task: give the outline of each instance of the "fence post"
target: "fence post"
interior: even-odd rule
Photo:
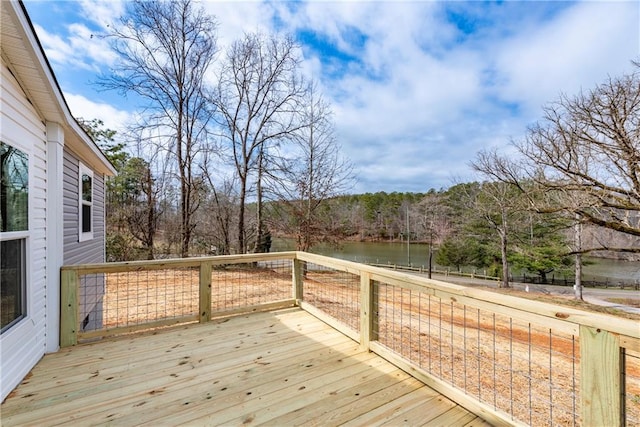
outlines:
[[[79,276],[77,270],[66,270],[61,270],[61,292],[60,299],[61,303],[60,318],[60,346],[63,347],[73,346],[77,344],[77,329],[79,325],[78,320],[78,302]]]
[[[302,261],[296,258],[292,260],[292,277],[293,297],[297,306],[303,299],[303,276]]]
[[[581,371],[580,386],[582,424],[586,426],[620,426],[624,425],[623,410],[623,404],[621,394],[622,381],[621,376],[621,352],[619,344],[619,338],[605,330],[580,325],[580,367]]]
[[[360,273],[360,346],[369,351],[369,345],[374,336],[374,307],[373,282],[370,273],[362,271]]]
[[[200,264],[199,279],[199,322],[202,323],[207,322],[211,320],[211,302],[212,296],[211,284],[212,266],[211,262],[203,262]]]

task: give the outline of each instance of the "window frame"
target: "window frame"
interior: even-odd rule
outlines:
[[[21,267],[20,276],[20,314],[0,329],[0,335],[4,334],[28,317],[30,311],[28,302],[29,302],[27,286],[29,272],[27,267],[29,255],[28,252],[28,231],[26,232],[20,232],[0,233],[0,242],[20,242],[20,248],[22,252],[20,259],[20,269]]]
[[[28,181],[27,210],[27,226],[25,230],[9,231],[4,232],[0,231],[0,241],[22,241],[21,246],[22,253],[21,266],[21,284],[20,288],[21,294],[21,312],[19,316],[0,329],[0,335],[4,336],[8,332],[16,330],[16,326],[22,323],[30,317],[31,310],[30,285],[30,278],[31,256],[30,242],[32,218],[33,200],[33,193],[31,187],[33,181],[32,154],[30,149],[22,144],[18,143],[10,138],[2,138],[2,143],[20,150],[27,158],[27,177]]]
[[[94,239],[94,220],[93,216],[94,212],[93,206],[95,182],[93,170],[88,167],[79,161],[78,186],[78,241],[82,242]],[[87,201],[83,199],[83,176],[85,175],[89,176],[91,180],[91,200]],[[86,232],[83,229],[83,207],[88,206],[90,210],[89,218],[90,222],[90,230]]]

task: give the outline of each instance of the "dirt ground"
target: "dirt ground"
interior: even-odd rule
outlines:
[[[445,381],[486,403],[514,415],[518,420],[533,425],[579,425],[579,384],[580,358],[579,339],[515,320],[502,314],[480,310],[394,287],[382,285],[378,287],[377,302],[378,321],[375,326],[380,342]],[[115,328],[175,317],[198,316],[198,269],[129,272],[107,275],[103,312],[104,328]],[[227,267],[212,271],[212,312],[221,311],[291,298],[291,271],[286,269],[246,268]],[[359,277],[349,273],[308,271],[304,281],[304,299],[354,329],[359,327]],[[640,425],[640,355],[628,354],[626,365],[627,425]]]

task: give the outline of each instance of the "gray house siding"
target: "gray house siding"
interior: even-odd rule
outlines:
[[[93,182],[93,202],[92,213],[93,239],[79,242],[79,160],[72,152],[65,148],[64,153],[63,186],[64,248],[64,264],[68,265],[105,262],[105,237],[104,218],[105,194],[104,177],[94,171]],[[102,310],[105,280],[103,275],[82,277],[80,288],[80,325],[83,330],[90,330],[102,327],[103,319]]]

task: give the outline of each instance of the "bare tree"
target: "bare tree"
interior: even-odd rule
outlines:
[[[495,179],[518,186],[527,197],[531,208],[539,213],[563,213],[574,221],[574,243],[571,250],[575,255],[575,297],[582,300],[581,272],[582,268],[581,254],[603,249],[618,252],[640,253],[640,248],[632,241],[627,245],[618,245],[602,238],[590,246],[585,246],[582,237],[584,224],[600,227],[615,233],[640,237],[640,71],[610,79],[590,91],[583,92],[572,98],[563,94],[558,101],[545,107],[543,119],[530,128],[525,139],[513,143],[522,157],[517,160],[510,160],[493,152],[481,152],[474,166]]]
[[[291,134],[292,146],[286,146],[287,152],[296,154],[287,158],[281,158],[280,167],[276,169],[279,173],[270,177],[271,189],[276,195],[280,203],[286,207],[289,228],[296,237],[296,250],[306,251],[319,240],[327,240],[333,234],[328,222],[323,221],[320,211],[323,204],[330,198],[338,195],[350,186],[353,179],[351,163],[340,154],[340,147],[335,138],[329,105],[323,98],[315,85],[310,85],[300,107],[300,123],[306,124]]]
[[[101,79],[100,84],[107,89],[115,89],[125,93],[133,93],[145,101],[145,113],[150,115],[166,133],[165,144],[169,145],[177,168],[180,188],[181,245],[180,252],[183,257],[188,256],[189,246],[193,229],[192,216],[197,206],[195,173],[193,169],[200,145],[205,144],[207,137],[207,127],[211,114],[204,90],[207,72],[217,52],[216,41],[216,21],[200,8],[196,9],[191,0],[160,1],[136,0],[128,4],[127,14],[121,18],[119,25],[114,26],[110,35],[112,48],[118,55],[118,61],[113,71]]]
[[[525,160],[529,174],[528,178],[533,179],[547,191],[551,190],[565,193],[567,204],[558,207],[581,217],[581,221],[635,236],[640,236],[640,70],[618,78],[612,78],[592,90],[572,98],[563,95],[558,102],[545,107],[543,119],[530,129],[526,138],[515,144]],[[639,247],[602,247],[606,249],[625,252],[640,252]]]
[[[234,177],[217,177],[213,175],[213,171],[219,169],[213,166],[211,153],[207,152],[204,156],[201,166],[202,174],[207,184],[207,197],[204,204],[205,210],[200,222],[204,224],[204,228],[203,233],[206,239],[215,247],[211,252],[220,255],[230,254],[231,248],[233,225],[233,219],[237,213],[238,201],[237,195],[235,190],[237,186]]]
[[[261,34],[246,34],[243,39],[232,44],[228,51],[223,66],[218,87],[213,97],[222,119],[223,139],[228,142],[233,154],[233,162],[239,181],[239,200],[237,248],[238,252],[247,252],[245,222],[245,207],[249,190],[257,172],[263,173],[264,157],[268,152],[268,145],[274,145],[301,127],[295,112],[300,98],[304,93],[305,87],[299,75],[300,62],[297,46],[291,38],[274,36],[268,37]],[[262,218],[258,218],[256,223],[259,241],[262,224]]]
[[[576,207],[581,205],[582,199],[578,193],[562,191],[558,188],[550,188],[535,166],[533,170],[525,161],[514,161],[497,153],[497,150],[483,150],[478,153],[475,161],[471,163],[473,168],[487,177],[505,185],[509,185],[522,196],[522,209],[534,215],[552,215],[552,217],[564,217],[569,221],[573,220],[566,212],[575,212],[575,209],[568,209],[572,206]],[[581,243],[582,227],[582,219],[577,212],[574,216],[573,228],[574,232],[573,245],[569,246],[565,255],[575,254],[575,298],[582,301],[582,260],[581,255],[584,251]]]
[[[502,265],[502,281],[499,287],[504,288],[509,288],[508,240],[511,230],[511,217],[521,209],[518,205],[518,195],[510,184],[499,182],[485,182],[482,185],[474,206],[479,214],[485,219],[490,226],[498,235],[500,242],[500,249]]]
[[[502,278],[499,288],[509,288],[509,263],[508,258],[512,236],[520,214],[524,209],[522,202],[523,198],[519,190],[512,184],[499,181],[486,181],[480,184],[459,185],[459,191],[463,192],[461,202],[468,207],[466,211],[474,216],[474,218],[467,218],[464,222],[471,223],[478,222],[482,226],[473,228],[487,228],[498,237],[498,244],[500,252]],[[472,162],[472,167],[476,166]]]
[[[427,258],[428,264],[428,278],[432,277],[432,268],[434,248],[437,248],[452,232],[452,225],[448,217],[449,213],[447,211],[446,206],[442,201],[442,195],[434,192],[426,195],[418,204],[419,215],[417,223],[420,228],[422,239],[427,241],[428,245],[428,254]]]
[[[157,200],[160,189],[155,183],[149,163],[139,157],[135,157],[130,159],[125,167],[123,172],[132,186],[130,190],[130,202],[126,214],[126,220],[132,235],[142,243],[147,253],[147,259],[154,259],[154,241],[158,227],[158,220],[161,213]]]

